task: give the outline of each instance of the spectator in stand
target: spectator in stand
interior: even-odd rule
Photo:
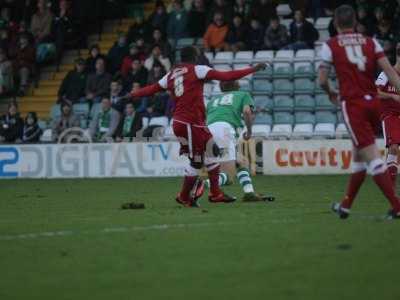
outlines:
[[[87,80],[87,74],[85,70],[85,61],[81,58],[75,59],[75,69],[69,72],[62,82],[58,92],[58,102],[61,103],[65,102],[71,105],[79,102],[83,102],[86,100],[85,95],[86,86]]]
[[[149,71],[152,69],[155,62],[159,62],[164,68],[167,72],[171,69],[171,63],[168,57],[164,57],[162,54],[161,49],[159,45],[154,45],[152,49],[152,51],[149,57],[145,60],[144,64],[145,68]]]
[[[208,23],[212,22],[216,13],[218,12],[222,14],[224,20],[232,20],[233,16],[233,7],[231,3],[230,4],[228,0],[213,0],[213,2],[209,11],[208,17],[207,19]]]
[[[357,15],[358,23],[362,24],[366,29],[367,31],[367,35],[372,35],[374,30],[374,25],[375,23],[374,18],[373,18],[369,15],[367,10],[364,5],[357,7]]]
[[[376,0],[376,7],[380,7],[383,10],[384,14],[385,17],[392,20],[393,19],[397,9],[399,5],[399,2],[395,0]]]
[[[14,61],[14,69],[19,77],[20,84],[19,88],[18,95],[21,96],[25,95],[26,90],[28,86],[30,77],[35,70],[36,55],[35,48],[30,44],[27,35],[20,35],[19,43]]]
[[[151,98],[149,99],[146,111],[143,115],[143,117],[145,117],[149,119],[157,117],[165,116],[167,105],[169,98],[169,94],[165,92],[160,92],[162,93],[158,93]]]
[[[121,73],[123,77],[126,77],[128,74],[131,68],[133,60],[139,59],[137,60],[142,61],[142,57],[135,43],[131,43],[129,49],[129,53],[123,60],[121,68]]]
[[[38,143],[43,132],[41,128],[39,127],[38,122],[37,116],[35,112],[29,112],[26,117],[25,120],[23,130],[22,142],[25,143]]]
[[[8,47],[9,54],[11,58],[15,57],[19,45],[19,41],[21,37],[21,36],[25,36],[28,38],[29,44],[34,45],[35,41],[33,34],[29,31],[28,25],[23,21],[21,21],[19,25],[19,29],[15,35],[10,37],[9,40],[9,49]]]
[[[289,41],[289,36],[286,28],[284,25],[280,24],[280,20],[279,17],[275,16],[271,18],[270,23],[267,29],[266,30],[265,35],[264,42],[266,49],[273,50],[279,50],[287,45]]]
[[[163,28],[163,29],[167,28],[168,19],[168,15],[166,11],[166,8],[163,2],[164,1],[158,0],[156,3],[155,9],[148,19],[148,23],[153,27],[151,28]]]
[[[6,28],[1,28],[0,26],[0,48],[4,50],[8,54],[12,51],[10,51],[11,46],[11,42],[9,36],[9,34]]]
[[[1,96],[10,92],[14,89],[14,76],[13,71],[12,64],[11,60],[8,59],[7,54],[1,47],[0,49],[0,96]]]
[[[183,38],[187,36],[187,29],[188,15],[186,11],[183,6],[182,0],[174,0],[173,5],[173,9],[170,13],[168,17],[167,31],[167,35],[169,39],[173,39],[175,41],[181,38]]]
[[[106,67],[104,59],[100,57],[96,61],[96,72],[89,75],[87,80],[86,91],[86,99],[92,103],[92,104],[100,101],[104,97],[108,97],[111,80],[111,75],[106,72]]]
[[[147,97],[143,97],[140,99],[133,99],[133,104],[136,112],[141,114],[145,112],[147,107],[147,101],[148,101]],[[141,87],[141,84],[138,82],[133,82],[132,87],[132,89],[137,89]]]
[[[118,41],[116,41],[112,48],[109,51],[107,56],[107,60],[109,63],[108,68],[109,72],[113,74],[120,70],[123,62],[123,59],[128,55],[129,51],[127,43],[127,39],[125,33],[121,32],[120,32],[118,37]]]
[[[148,76],[148,81],[147,79],[148,84],[155,83],[159,81],[166,73],[165,69],[162,64],[158,61],[155,61],[152,67],[149,71]]]
[[[236,52],[242,50],[246,48],[247,30],[247,26],[245,25],[241,16],[242,15],[235,15],[233,19],[233,21],[229,28],[228,35],[227,33],[226,41],[229,46],[230,50]]]
[[[90,127],[90,133],[93,140],[97,142],[112,142],[114,137],[117,132],[118,127],[120,122],[120,113],[112,107],[111,100],[106,97],[101,100],[101,109],[91,122]]]
[[[129,44],[133,42],[139,37],[148,36],[148,24],[145,22],[141,16],[137,16],[135,20],[135,23],[129,28],[127,36],[128,42]]]
[[[393,52],[395,44],[393,31],[392,33],[391,28],[391,24],[389,20],[387,20],[383,19],[383,20],[379,22],[377,27],[377,31],[374,36],[374,37],[382,46],[385,53],[388,57],[388,58],[393,60],[394,58],[394,54]]]
[[[132,89],[133,85],[134,82],[138,82],[142,86],[146,85],[148,76],[148,72],[146,68],[145,69],[139,59],[134,59],[132,62],[130,71],[124,79],[124,91],[129,93]]]
[[[124,92],[123,89],[123,83],[121,79],[117,77],[114,77],[112,81],[110,87],[110,100],[113,108],[122,114],[124,112],[125,106],[127,102],[130,97],[129,94]]]
[[[254,0],[251,7],[250,12],[250,18],[253,19],[257,19],[262,26],[266,26],[268,25],[270,20],[273,16],[277,16],[277,1],[273,0]]]
[[[249,50],[256,51],[260,50],[263,48],[264,42],[265,29],[264,28],[257,19],[253,18],[250,22],[250,25],[247,36],[247,47]]]
[[[233,7],[234,14],[239,15],[242,17],[242,20],[246,20],[250,12],[250,4],[245,0],[236,0]]]
[[[207,18],[206,9],[204,4],[204,0],[194,0],[192,4],[191,10],[189,12],[188,19],[188,23],[187,28],[188,26],[189,35],[194,38],[198,38],[203,37],[204,34],[206,29],[206,22]]]
[[[204,46],[206,51],[219,51],[223,50],[227,47],[225,41],[228,31],[229,27],[225,24],[223,16],[220,12],[216,12],[213,17],[213,21],[208,27],[203,39],[204,39]]]
[[[16,103],[13,102],[8,105],[8,109],[7,114],[0,118],[0,143],[20,143],[22,140],[24,123],[18,111],[18,108]]]
[[[59,117],[57,119],[53,120],[52,127],[52,138],[54,142],[65,142],[68,138],[65,132],[65,131],[74,127],[78,127],[80,126],[80,122],[78,117],[73,113],[72,107],[73,106],[66,102],[62,102],[64,103],[61,103],[60,108],[61,113]]]
[[[167,40],[164,36],[161,30],[162,29],[156,28],[153,31],[151,40],[150,41],[150,46],[158,45],[161,47],[162,53],[166,56],[170,58],[172,50],[171,51],[171,46]]]
[[[133,139],[132,138],[136,137],[138,132],[142,129],[142,117],[135,110],[133,103],[127,103],[126,108],[125,106],[125,111],[122,122],[120,122],[120,125],[117,131],[117,136],[116,141],[119,142],[126,141],[130,141]]]
[[[144,62],[147,56],[147,51],[148,53],[147,46],[148,45],[146,45],[143,37],[138,37],[135,42],[135,44],[137,48],[139,56],[140,59],[142,63]]]
[[[89,50],[89,56],[86,60],[86,69],[87,73],[92,73],[96,71],[96,62],[98,58],[103,58],[103,59],[106,63],[106,56],[102,54],[101,54],[99,46],[96,44],[95,44],[91,46]]]
[[[296,10],[294,16],[294,21],[290,24],[290,28],[291,42],[287,47],[289,49],[294,50],[314,48],[314,42],[319,39],[319,34],[313,25],[305,19],[304,14],[302,10]]]

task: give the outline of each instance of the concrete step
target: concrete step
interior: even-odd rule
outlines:
[[[34,90],[33,95],[36,96],[52,96],[57,97],[58,92],[58,88],[56,87],[45,87],[41,88],[38,88]]]

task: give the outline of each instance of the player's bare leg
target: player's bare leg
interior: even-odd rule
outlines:
[[[391,178],[394,186],[396,189],[396,182],[398,171],[398,163],[399,145],[397,144],[393,144],[388,147],[388,154],[386,160],[386,162],[389,172]]]

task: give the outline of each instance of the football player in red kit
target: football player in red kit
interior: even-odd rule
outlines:
[[[220,72],[204,65],[197,65],[198,55],[198,50],[194,47],[186,47],[181,50],[181,63],[177,65],[161,79],[158,83],[139,89],[133,90],[131,94],[133,98],[153,95],[158,92],[164,90],[168,90],[177,104],[173,116],[173,121],[172,128],[181,145],[180,154],[188,155],[191,164],[186,167],[184,180],[182,188],[176,199],[178,203],[188,207],[197,206],[196,200],[200,197],[204,188],[202,181],[199,181],[199,171],[204,165],[207,169],[210,181],[210,186],[209,201],[214,203],[221,202],[233,202],[237,198],[230,197],[220,190],[218,181],[219,179],[220,167],[218,163],[213,163],[210,157],[219,155],[219,149],[213,141],[212,136],[206,125],[206,117],[203,93],[204,82],[208,80],[216,80],[227,81],[239,79],[257,71],[265,69],[267,65],[264,62],[245,69],[225,72]]]
[[[381,117],[382,123],[382,127],[385,141],[388,152],[386,162],[394,185],[396,188],[396,180],[398,172],[398,163],[397,163],[399,151],[400,139],[400,92],[389,82],[388,78],[384,72],[381,72],[376,82],[378,89],[378,94],[382,101],[382,113]],[[398,74],[400,74],[400,43],[398,43],[396,49],[397,60],[394,67]]]
[[[324,44],[321,51],[323,61],[319,70],[319,79],[321,87],[327,92],[332,102],[340,102],[345,122],[353,142],[353,171],[350,178],[345,197],[341,203],[334,203],[331,208],[342,218],[347,218],[354,200],[366,176],[368,169],[375,182],[389,201],[391,205],[391,209],[388,214],[388,219],[400,218],[400,201],[395,192],[389,173],[377,147],[375,143],[375,136],[380,128],[380,118],[381,104],[375,84],[375,76],[378,66],[384,71],[392,85],[400,90],[400,79],[396,72],[390,64],[381,47],[376,40],[355,32],[356,18],[354,10],[351,6],[343,5],[335,9],[335,24],[339,33]],[[329,83],[328,77],[331,66],[335,67],[340,89],[340,98],[337,92],[332,89]]]

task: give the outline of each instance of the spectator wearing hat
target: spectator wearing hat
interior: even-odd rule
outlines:
[[[43,132],[41,128],[39,127],[38,122],[37,116],[35,112],[29,112],[26,117],[25,120],[23,130],[22,142],[25,143],[38,143]]]
[[[159,62],[164,68],[167,72],[171,69],[171,63],[168,57],[164,57],[162,53],[161,48],[159,45],[154,45],[151,52],[150,56],[145,60],[144,64],[145,68],[149,71],[151,70],[155,62]]]
[[[57,141],[60,142],[67,140],[67,137],[64,132],[69,129],[80,126],[79,118],[73,113],[72,107],[69,103],[65,102],[63,102],[60,107],[61,114],[60,115],[57,119],[53,120],[52,127],[52,137],[53,141]],[[61,136],[65,136],[64,137],[61,141],[59,140]]]
[[[93,140],[97,142],[112,142],[112,140],[115,136],[120,122],[120,113],[112,107],[111,101],[108,97],[104,97],[101,102],[101,110],[94,117],[90,125],[90,133]]]
[[[8,59],[7,54],[1,47],[0,49],[0,96],[9,92],[13,90],[14,86],[14,77],[12,68],[12,64],[11,60]]]
[[[89,50],[89,56],[86,60],[86,70],[88,74],[92,73],[96,71],[96,60],[99,58],[103,58],[105,62],[107,59],[105,55],[101,54],[99,46],[96,44],[95,44],[91,46]]]
[[[119,34],[118,40],[109,51],[107,56],[107,60],[109,63],[108,68],[109,72],[113,74],[116,72],[121,68],[123,60],[128,54],[129,49],[128,51],[127,39],[125,33],[121,32]]]
[[[215,12],[213,19],[213,23],[209,25],[203,38],[204,42],[204,46],[206,51],[214,50],[217,51],[224,50],[226,47],[225,39],[227,35],[229,29],[224,20],[223,14],[219,12]]]
[[[63,103],[61,102],[66,102],[72,105],[76,103],[85,101],[86,100],[85,96],[85,92],[87,80],[87,74],[85,70],[85,61],[82,57],[75,60],[75,66],[74,70],[69,71],[67,75],[62,82],[58,92],[58,102]]]
[[[139,59],[134,59],[132,62],[130,71],[129,72],[124,78],[124,91],[129,93],[132,89],[133,82],[138,82],[142,86],[146,85],[148,76],[148,72],[146,68],[144,67]]]
[[[107,97],[109,93],[110,86],[111,80],[111,75],[106,72],[106,63],[104,59],[100,57],[96,61],[96,72],[89,74],[88,77],[86,87],[86,99],[92,103],[99,102],[103,97]]]
[[[36,51],[34,47],[30,44],[27,35],[21,35],[19,39],[18,47],[16,51],[16,55],[14,61],[14,69],[19,77],[20,83],[19,92],[18,90],[18,95],[22,96],[24,95],[29,83],[29,79],[35,70],[36,56]]]
[[[182,0],[174,0],[173,3],[173,7],[168,17],[167,32],[168,39],[169,38],[175,40],[175,41],[181,38],[183,38],[187,36],[187,29],[188,15],[184,7],[183,8],[183,4]]]
[[[13,102],[8,105],[8,109],[6,114],[0,118],[0,143],[20,143],[22,139],[24,123],[18,111],[18,108],[16,103]]]
[[[116,140],[117,142],[126,141],[130,141],[133,139],[132,138],[136,137],[138,132],[142,129],[142,116],[140,116],[140,114],[136,112],[133,103],[129,102],[131,103],[127,103],[123,117],[123,119],[119,126],[118,131],[117,129]]]

